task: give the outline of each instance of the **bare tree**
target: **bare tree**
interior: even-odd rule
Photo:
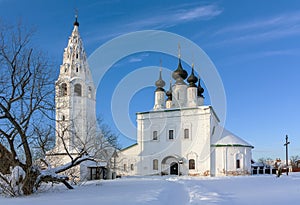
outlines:
[[[53,95],[54,87],[50,69],[47,62],[41,52],[34,50],[30,42],[33,33],[20,25],[16,27],[1,26],[0,31],[0,70],[1,74],[0,81],[0,136],[2,146],[0,148],[0,153],[9,153],[9,157],[10,163],[3,166],[6,171],[1,174],[7,174],[9,167],[20,167],[25,173],[24,179],[22,179],[22,192],[25,194],[32,194],[34,187],[34,182],[40,172],[33,165],[33,160],[31,143],[35,140],[35,129],[41,127],[51,117],[53,109]]]
[[[114,135],[107,126],[102,126],[103,130],[99,129],[99,125],[87,125],[91,127],[85,130],[93,133],[78,133],[71,123],[59,122],[55,122],[54,118],[54,72],[41,52],[37,51],[31,43],[32,32],[21,26],[11,27],[0,25],[0,135],[0,191],[13,196],[24,194],[29,195],[39,188],[40,184],[44,182],[52,182],[63,183],[70,189],[73,187],[66,181],[70,178],[63,174],[68,171],[70,172],[81,163],[87,160],[92,160],[101,159],[109,161],[117,141],[117,135]],[[55,123],[61,124],[59,132],[56,136],[62,144],[62,152],[69,159],[63,163],[57,164],[52,164],[47,159],[46,155],[51,155],[50,149],[53,147],[55,136],[58,131],[55,127]],[[70,132],[75,140],[72,145],[66,143],[70,136]]]
[[[296,156],[291,156],[290,159],[291,165],[294,169],[296,167],[297,169],[297,163],[300,159],[300,158],[297,154]]]

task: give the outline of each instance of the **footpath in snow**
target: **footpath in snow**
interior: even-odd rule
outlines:
[[[80,186],[76,186],[74,190],[67,190],[64,186],[58,185],[51,187],[44,188],[41,192],[28,197],[14,198],[7,198],[0,196],[0,205],[65,205],[69,204],[76,205],[92,204],[119,205],[127,205],[143,204],[160,205],[211,204],[237,205],[270,204],[274,205],[291,204],[298,204],[300,199],[300,173],[291,173],[290,176],[284,176],[277,178],[273,175],[242,176],[238,177],[174,177],[170,176],[158,177],[131,177],[114,180],[88,182]]]

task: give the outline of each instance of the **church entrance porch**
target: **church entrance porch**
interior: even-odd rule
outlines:
[[[180,173],[180,162],[182,161],[181,158],[173,156],[168,156],[164,158],[161,163],[161,174],[164,175],[179,175]]]

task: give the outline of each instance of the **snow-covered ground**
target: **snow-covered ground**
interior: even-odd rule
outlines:
[[[300,173],[290,173],[290,175],[277,178],[273,175],[244,176],[236,177],[224,177],[220,178],[214,177],[177,177],[173,176],[157,177],[131,177],[108,181],[95,181],[86,183],[80,186],[76,186],[74,190],[67,190],[64,186],[58,185],[46,188],[41,192],[28,197],[14,198],[7,198],[0,196],[0,204],[3,205],[28,205],[65,205],[70,204],[74,205],[101,204],[123,204],[121,205],[147,204],[156,205],[161,204],[165,205],[170,204],[174,205],[195,204],[225,204],[232,205],[236,204],[240,205],[247,204],[270,204],[274,205],[281,204],[299,204],[300,198]]]

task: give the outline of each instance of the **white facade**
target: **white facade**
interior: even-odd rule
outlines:
[[[119,170],[118,175],[166,175],[170,174],[181,175],[187,175],[218,176],[226,175],[251,174],[251,151],[253,146],[229,132],[223,129],[219,124],[219,119],[211,106],[202,105],[204,98],[202,94],[204,90],[198,81],[198,86],[195,85],[198,80],[195,76],[192,68],[192,74],[187,78],[187,72],[182,67],[180,57],[178,67],[173,73],[175,83],[166,93],[163,88],[165,84],[162,79],[161,74],[155,84],[157,88],[155,92],[154,107],[152,111],[137,113],[137,144],[123,150],[118,153]],[[183,81],[187,79],[188,85]],[[165,92],[168,99],[165,98]]]

